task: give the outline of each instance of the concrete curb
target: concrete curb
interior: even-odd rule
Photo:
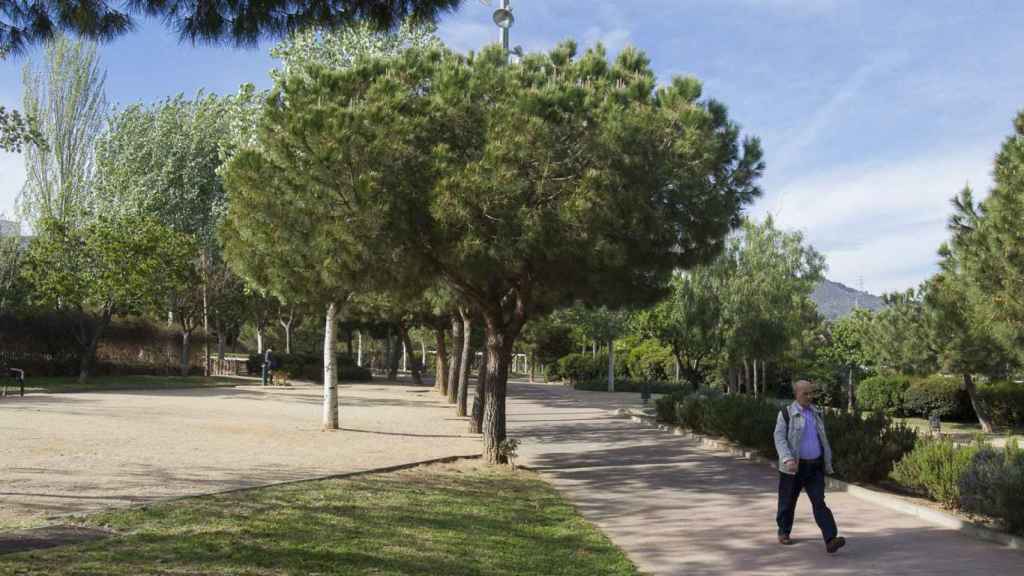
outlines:
[[[845,492],[853,496],[900,513],[912,515],[936,526],[957,531],[976,539],[1001,545],[1011,549],[1024,551],[1024,538],[972,523],[947,513],[917,504],[893,494],[874,489],[852,484],[832,477],[827,477],[827,489],[832,492]],[[777,470],[777,463],[773,460],[762,457],[755,452],[738,446],[728,441],[698,434],[679,426],[671,426],[657,422],[656,418],[633,409],[618,409],[613,411],[614,415],[627,418],[633,421],[655,427],[661,430],[699,442],[703,448],[725,452],[737,457],[765,464]]]

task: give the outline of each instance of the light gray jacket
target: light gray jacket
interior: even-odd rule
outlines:
[[[783,409],[788,411],[790,418],[788,429],[780,409],[778,416],[774,436],[775,447],[779,457],[779,470],[784,473],[790,473],[783,464],[789,459],[800,461],[799,449],[805,426],[805,420],[798,403],[795,401]],[[821,443],[825,469],[826,473],[831,475],[834,471],[832,465],[832,453],[826,433],[821,408],[811,405],[814,411],[818,434]]]

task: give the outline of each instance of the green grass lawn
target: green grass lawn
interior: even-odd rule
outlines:
[[[0,556],[0,574],[96,575],[177,574],[232,575],[495,575],[521,576],[536,575],[637,575],[635,567],[606,537],[584,519],[546,483],[530,472],[485,467],[473,461],[356,478],[307,482],[216,496],[207,496],[124,511],[107,512],[83,518],[80,525],[114,528],[119,535],[101,541]]]
[[[83,385],[75,377],[50,377],[26,378],[26,393],[39,392],[61,393],[112,390],[139,390],[235,386],[243,382],[236,379],[195,376],[186,377],[174,376],[158,376],[135,375],[131,376],[99,376],[91,378]],[[12,393],[11,383],[8,383],[8,394]],[[13,387],[13,393],[17,395],[18,389]]]

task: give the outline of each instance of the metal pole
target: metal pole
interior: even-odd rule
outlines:
[[[500,30],[502,46],[506,57],[510,57],[510,28],[501,28]],[[501,8],[507,10],[509,7],[510,0],[501,0]]]

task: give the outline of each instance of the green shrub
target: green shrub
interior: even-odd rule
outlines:
[[[893,479],[908,489],[931,498],[950,508],[958,507],[960,502],[960,480],[981,448],[979,444],[959,448],[950,440],[925,440],[918,443],[915,448],[896,464],[891,475]]]
[[[683,401],[676,404],[676,419],[679,424],[699,434],[707,432],[704,423],[704,419],[705,407],[703,402],[704,398],[695,394],[684,399]]]
[[[878,482],[888,477],[895,463],[915,447],[918,435],[913,429],[903,423],[894,423],[883,414],[874,413],[866,415],[845,412],[827,411],[824,415],[826,430],[833,453],[833,465],[836,475],[852,482]]]
[[[649,339],[632,348],[626,356],[626,365],[630,374],[634,379],[652,382],[659,382],[668,380],[668,375],[674,368],[674,358],[670,348],[663,345],[657,340]]]
[[[978,386],[978,399],[987,408],[995,426],[1002,428],[1024,428],[1024,384],[1001,381]]]
[[[959,480],[959,505],[964,511],[991,516],[1003,520],[1011,532],[1024,532],[1024,453],[1016,443],[1010,442],[1002,451],[988,446],[979,447],[974,453],[966,469]]]
[[[691,393],[695,390],[694,386],[686,382],[645,382],[629,379],[615,378],[615,392],[641,393],[645,385],[652,394],[671,394],[676,392]],[[572,387],[577,390],[596,391],[607,391],[608,386],[606,377],[586,381],[576,382]]]
[[[679,423],[676,417],[676,405],[685,398],[685,393],[678,391],[675,393],[659,397],[655,402],[656,416],[657,420],[670,425],[674,425]]]
[[[708,397],[701,400],[704,409],[699,417],[705,432],[721,436],[750,448],[762,455],[771,458],[776,456],[773,434],[779,408],[762,400],[740,395],[716,397]]]
[[[962,381],[958,378],[947,377],[936,374],[926,378],[914,380],[904,394],[904,408],[908,414],[927,418],[934,415],[944,418],[958,420],[968,420],[972,418],[973,412],[968,395],[962,388]]]
[[[596,372],[594,368],[594,362],[590,355],[578,353],[574,353],[563,357],[558,361],[558,371],[562,378],[572,383],[593,380],[596,376]]]
[[[274,352],[273,357],[277,363],[276,370],[289,373],[290,378],[298,380],[308,380],[316,382],[323,382],[323,357],[319,354],[309,354],[299,353],[287,354]],[[336,356],[338,371],[338,377],[340,381],[367,381],[372,380],[372,374],[369,369],[355,366],[354,361],[349,354],[341,353]],[[257,354],[250,354],[246,364],[250,374],[259,376],[262,370],[263,355]]]
[[[856,391],[858,406],[864,410],[882,412],[891,416],[902,414],[904,407],[904,396],[911,383],[910,378],[902,375],[877,375],[866,379],[857,384]]]

